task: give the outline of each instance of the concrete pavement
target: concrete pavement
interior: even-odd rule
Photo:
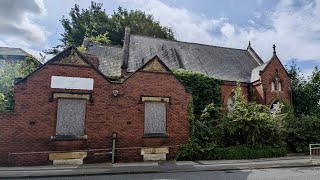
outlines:
[[[111,175],[120,174],[134,174],[157,173],[187,172],[210,171],[244,170],[253,169],[283,168],[301,167],[320,166],[320,161],[310,161],[308,156],[292,156],[290,157],[274,158],[250,160],[223,160],[201,161],[174,161],[152,162],[124,163],[117,163],[113,164],[109,163],[77,165],[73,166],[68,165],[54,166],[43,166],[21,167],[0,167],[0,178],[6,179],[11,178],[27,178],[36,177],[67,176],[79,176],[100,175],[107,174]]]
[[[241,170],[215,171],[208,171],[186,172],[157,173],[141,174],[128,174],[106,175],[98,175],[75,177],[58,177],[36,178],[36,180],[85,180],[318,180],[320,176],[320,167],[299,167],[295,168],[279,168],[263,169]]]

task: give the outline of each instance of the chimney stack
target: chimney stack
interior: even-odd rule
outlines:
[[[127,28],[126,26],[125,31],[123,46],[123,56],[121,68],[121,74],[123,77],[127,75],[128,63],[129,54],[129,50],[130,38],[131,30],[128,26]]]

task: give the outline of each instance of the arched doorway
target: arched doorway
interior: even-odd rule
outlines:
[[[280,112],[280,105],[282,101],[283,100],[278,99],[274,99],[276,100],[273,100],[269,107],[269,111],[274,114],[275,113]]]

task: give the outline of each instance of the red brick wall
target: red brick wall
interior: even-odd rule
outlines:
[[[254,83],[253,86],[253,96],[252,94],[253,100],[254,98],[256,102],[260,104],[264,104],[265,103],[264,98],[263,88],[260,82],[256,82],[258,83]]]
[[[265,102],[268,107],[275,99],[279,99],[290,102],[291,96],[290,90],[291,86],[291,80],[283,66],[277,57],[273,57],[269,64],[264,71],[261,76],[261,82],[259,81],[255,82],[251,84],[247,83],[241,83],[242,91],[247,100],[254,100],[260,104],[265,104]],[[226,107],[228,98],[235,88],[236,86],[236,82],[224,81],[221,87],[221,98],[223,102],[225,109]],[[278,71],[278,75],[281,80],[282,84],[282,91],[278,92],[271,92],[271,85],[270,81],[275,75],[276,70]],[[264,88],[266,93],[264,95]]]
[[[187,111],[188,105],[191,100],[191,96],[173,75],[166,73],[137,72],[134,74],[122,84],[111,83],[106,80],[90,67],[68,66],[50,64],[28,78],[26,82],[16,85],[14,89],[15,93],[15,112],[7,114],[0,114],[0,163],[4,164],[19,165],[30,165],[50,163],[47,156],[48,152],[59,151],[83,150],[90,152],[85,162],[89,162],[110,159],[109,155],[104,155],[100,152],[110,151],[112,144],[111,132],[117,132],[118,136],[117,143],[117,148],[125,148],[117,150],[117,161],[143,160],[140,154],[141,147],[153,147],[157,146],[175,147],[183,143],[187,142],[189,136],[188,113]],[[52,91],[67,92],[85,92],[93,94],[93,104],[87,100],[85,133],[88,137],[87,140],[75,141],[54,141],[50,140],[51,136],[55,135],[55,131],[57,107],[57,99],[49,101]],[[141,96],[163,96],[170,97],[170,102],[167,106],[167,129],[168,137],[164,138],[143,138],[144,118],[144,105],[141,101]],[[50,86],[51,76],[64,76],[90,78],[94,78],[94,90],[90,91],[51,89]],[[112,90],[119,90],[119,97],[112,96]],[[40,154],[37,158],[32,158],[35,152]],[[168,157],[173,157],[174,151],[171,151]]]
[[[274,56],[269,63],[264,71],[261,76],[261,82],[266,92],[266,104],[269,106],[275,99],[279,99],[287,101],[291,100],[290,96],[291,80],[283,66],[280,61],[276,56]],[[282,82],[282,91],[280,92],[272,92],[271,89],[271,85],[270,80],[275,76],[276,70],[278,71],[278,75],[280,78]]]

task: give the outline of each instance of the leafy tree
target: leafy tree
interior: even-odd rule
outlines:
[[[306,86],[307,91],[311,93],[311,102],[310,102],[312,106],[311,110],[311,114],[320,115],[319,113],[320,107],[320,71],[318,67],[319,66],[316,66],[313,71],[309,81],[308,82]]]
[[[309,144],[318,143],[319,143],[320,137],[320,116],[318,115],[313,115],[307,116],[303,115],[298,118],[293,118],[288,122],[287,129],[288,132],[287,141],[290,146],[294,151],[299,152],[308,152],[309,150]]]
[[[92,1],[90,6],[86,9],[80,9],[79,5],[75,4],[74,8],[70,8],[69,17],[63,16],[60,21],[64,29],[64,33],[61,33],[62,39],[60,39],[61,43],[57,46],[45,51],[45,53],[54,54],[58,53],[60,49],[71,45],[80,46],[85,38],[92,39],[98,39],[99,42],[103,41],[104,44],[122,45],[124,35],[125,27],[129,27],[132,29],[132,33],[137,34],[162,38],[174,40],[173,31],[170,28],[161,26],[159,21],[154,20],[153,16],[138,10],[134,10],[129,11],[120,7],[109,16],[104,9],[102,3],[96,3]]]
[[[306,115],[310,115],[314,112],[319,108],[320,96],[320,72],[317,66],[315,68],[311,76],[307,80],[301,75],[299,74],[301,73],[299,68],[297,67],[295,63],[293,63],[288,70],[288,72],[292,79],[292,92],[294,111],[296,116]]]
[[[119,7],[117,12],[115,11],[111,16],[109,23],[111,29],[108,31],[110,34],[110,39],[112,43],[113,44],[118,45],[122,45],[123,42],[122,42],[124,34],[125,27],[130,27],[132,31],[133,34],[137,34],[142,35],[174,40],[174,36],[171,28],[161,26],[159,21],[154,20],[153,16],[149,14],[145,14],[144,12],[137,10],[133,10],[129,11],[120,7]]]
[[[0,111],[12,111],[14,108],[13,85],[14,85],[15,78],[22,77],[24,77],[30,73],[36,68],[40,65],[39,64],[37,60],[30,56],[27,56],[23,62],[17,63],[6,63],[2,71],[0,71]]]

